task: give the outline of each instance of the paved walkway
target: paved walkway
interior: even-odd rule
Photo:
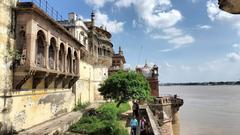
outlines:
[[[35,126],[24,131],[19,133],[19,135],[51,135],[62,134],[67,131],[72,124],[77,122],[82,116],[83,113],[79,111],[75,112],[71,112],[56,118],[45,122],[41,124]],[[101,102],[96,102],[94,103],[93,103],[84,110],[87,110],[91,108],[97,108],[99,107]]]

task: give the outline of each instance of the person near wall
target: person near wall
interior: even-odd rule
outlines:
[[[139,105],[137,101],[133,101],[133,107],[132,105],[133,112],[133,114],[138,120],[139,116]]]
[[[131,135],[136,135],[138,123],[138,121],[135,116],[133,116],[130,122],[131,130]]]
[[[147,135],[147,122],[145,118],[146,117],[141,117],[140,122],[140,135]]]

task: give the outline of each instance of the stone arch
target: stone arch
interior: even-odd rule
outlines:
[[[72,55],[71,52],[72,54],[71,48],[68,48],[67,59],[67,72],[72,73]]]
[[[37,33],[37,37],[36,52],[36,65],[40,67],[45,67],[45,55],[44,50],[46,46],[46,37],[43,31],[41,30],[40,29]]]
[[[48,58],[48,64],[50,69],[54,69],[55,65],[55,57],[56,43],[56,39],[52,37],[50,40],[50,45],[48,51],[48,55],[49,53]]]
[[[64,71],[65,63],[64,58],[65,60],[65,50],[64,52],[65,48],[63,43],[60,44],[59,57],[59,66],[58,64],[59,70],[63,72]]]

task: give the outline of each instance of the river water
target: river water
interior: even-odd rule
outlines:
[[[240,135],[240,86],[160,86],[160,94],[177,94],[184,99],[184,105],[180,109],[181,135]]]

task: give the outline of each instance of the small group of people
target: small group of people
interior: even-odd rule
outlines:
[[[148,135],[148,124],[144,116],[143,117],[142,115],[140,119],[139,110],[139,105],[137,101],[133,101],[133,107],[132,105],[133,112],[133,116],[130,122],[131,130],[131,135],[137,135],[137,129],[139,125],[140,127],[140,135]]]

